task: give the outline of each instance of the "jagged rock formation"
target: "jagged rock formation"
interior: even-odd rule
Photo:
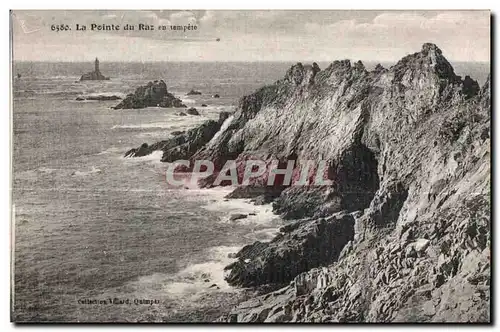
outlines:
[[[187,94],[188,95],[199,95],[203,94],[199,91],[193,90],[194,89],[190,90]]]
[[[300,273],[322,264],[336,260],[345,244],[353,239],[354,218],[349,213],[314,220],[304,219],[281,228],[281,235],[267,243],[256,242],[243,248],[236,255],[237,261],[226,267],[229,272],[226,277],[228,283],[246,287],[274,283],[283,283],[291,280]]]
[[[155,151],[163,150],[162,162],[171,162],[180,159],[181,156],[188,159],[199,149],[210,141],[219,130],[224,122],[229,117],[229,113],[225,112],[220,112],[218,121],[210,120],[206,121],[198,127],[189,130],[185,132],[176,132],[176,135],[166,140],[149,145],[147,143],[143,143],[139,148],[132,149],[126,152],[125,157],[140,157],[148,155]]]
[[[186,107],[181,100],[177,98],[172,94],[167,91],[166,83],[162,80],[158,81],[150,82],[147,85],[138,87],[133,94],[128,94],[124,100],[114,107],[114,109],[133,109],[151,107],[162,107],[169,108],[173,107],[178,108],[184,108]]]
[[[481,87],[469,77],[461,79],[436,45],[424,44],[421,51],[407,56],[389,69],[379,66],[368,72],[361,62],[336,61],[323,71],[316,65],[294,65],[281,80],[241,99],[237,110],[208,142],[196,151],[184,149],[168,154],[164,161],[179,159],[210,159],[219,169],[230,159],[240,163],[250,158],[281,161],[296,160],[298,170],[304,160],[326,160],[333,186],[264,186],[258,178],[248,187],[236,189],[232,197],[252,197],[258,201],[273,201],[274,210],[289,219],[298,219],[288,226],[271,242],[250,244],[236,254],[238,260],[227,268],[226,280],[232,285],[255,286],[269,283],[289,284],[279,290],[241,304],[219,320],[234,322],[391,322],[485,322],[490,321],[490,136],[490,81]],[[215,177],[204,179],[202,185],[211,186]]]
[[[336,172],[337,195],[323,198],[319,194],[311,207],[300,190],[287,198],[286,193],[297,188],[285,189],[279,198],[290,206],[303,203],[302,210],[314,215],[328,202],[336,202],[332,211],[344,209],[354,217],[353,238],[338,257],[330,256],[335,263],[323,262],[316,265],[325,267],[297,274],[290,285],[276,292],[242,304],[222,320],[235,321],[378,321],[489,321],[490,241],[490,125],[489,82],[480,90],[477,83],[468,78],[462,81],[435,45],[425,43],[421,52],[405,57],[389,70],[378,67],[372,72],[367,72],[359,62],[353,66],[347,61],[334,62],[327,70],[318,72],[300,65],[294,66],[283,81],[254,94],[252,104],[243,104],[240,113],[235,115],[234,130],[223,144],[231,147],[239,147],[241,153],[263,146],[270,152],[286,157],[295,153],[299,160],[320,157],[331,160]],[[272,249],[260,248],[262,254],[248,262],[238,275],[244,276],[259,267]],[[286,98],[266,92],[277,90],[286,94]],[[218,158],[217,149],[207,150],[207,154]],[[351,196],[359,196],[361,192],[361,200],[353,205]],[[290,245],[284,240],[282,250],[289,250]],[[351,186],[362,190],[342,190]],[[277,238],[267,247],[276,246]],[[274,137],[271,143],[266,137]]]
[[[185,112],[190,115],[194,115],[196,116],[200,115],[196,108],[192,107],[190,108]]]

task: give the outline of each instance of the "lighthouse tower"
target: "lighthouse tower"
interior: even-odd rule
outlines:
[[[97,57],[96,56],[95,63],[95,72],[98,73],[99,71],[99,61]]]

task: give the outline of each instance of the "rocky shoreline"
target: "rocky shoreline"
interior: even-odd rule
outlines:
[[[284,78],[242,98],[234,114],[222,113],[219,121],[207,121],[199,127],[150,145],[146,144],[127,152],[126,156],[143,156],[158,150],[163,150],[162,161],[188,160],[211,160],[219,172],[227,160],[235,160],[239,164],[250,158],[281,161],[295,160],[298,168],[303,160],[324,160],[328,162],[328,173],[334,175],[334,184],[326,186],[265,186],[257,180],[250,186],[237,188],[230,197],[251,198],[257,202],[272,202],[274,211],[290,221],[271,242],[248,244],[236,254],[238,260],[226,268],[226,280],[231,286],[258,287],[269,285],[287,285],[279,289],[246,301],[218,320],[226,322],[490,322],[490,215],[491,211],[490,172],[490,78],[483,87],[467,76],[463,79],[456,75],[453,68],[436,45],[427,43],[419,52],[406,56],[390,68],[377,67],[368,72],[361,62],[336,61],[322,71],[316,63],[310,65],[296,64],[289,69]],[[213,186],[214,178],[209,177],[199,184],[205,187]]]

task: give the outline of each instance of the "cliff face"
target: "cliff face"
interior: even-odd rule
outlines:
[[[238,260],[227,268],[226,280],[232,285],[253,286],[269,283],[289,284],[280,290],[242,304],[220,320],[281,322],[296,321],[337,322],[341,321],[406,322],[429,321],[489,321],[490,279],[490,82],[481,87],[469,77],[460,79],[437,46],[425,43],[420,52],[406,56],[388,70],[379,65],[369,73],[360,62],[352,64],[347,60],[333,62],[327,69],[299,64],[292,67],[283,79],[241,99],[238,109],[206,144],[194,153],[174,155],[178,159],[210,159],[220,169],[226,160],[236,159],[238,163],[250,158],[296,160],[299,168],[304,160],[326,160],[334,180],[333,186],[262,187],[257,180],[252,186],[237,188],[232,197],[253,197],[259,201],[273,201],[274,210],[293,221],[270,243],[255,243],[245,247],[237,254]],[[207,178],[201,185],[211,186],[214,178]],[[172,160],[165,151],[164,161]]]
[[[247,280],[291,281],[290,285],[276,292],[242,304],[223,320],[238,321],[489,321],[490,279],[490,79],[482,89],[468,77],[464,80],[458,77],[437,46],[426,43],[420,52],[406,57],[388,70],[379,66],[372,72],[367,72],[361,63],[351,65],[349,61],[337,61],[321,72],[298,64],[290,70],[284,80],[244,98],[230,126],[212,145],[199,152],[200,157],[222,158],[226,155],[262,152],[286,159],[292,156],[298,160],[327,159],[337,175],[333,187],[310,189],[285,188],[275,203],[275,209],[293,217],[314,217],[300,221],[298,228],[305,229],[314,223],[344,220],[346,230],[328,233],[328,241],[317,235],[317,226],[307,236],[318,239],[312,245],[295,234],[297,230],[283,229],[281,235],[269,244],[254,246],[256,252],[239,252],[242,259],[228,267],[228,282],[248,286]],[[290,263],[314,256],[290,275]],[[339,254],[335,243],[347,243]],[[327,248],[332,252],[317,260]],[[288,262],[283,269],[279,262]]]

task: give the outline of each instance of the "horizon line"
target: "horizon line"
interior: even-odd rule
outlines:
[[[326,60],[173,60],[149,60],[145,61],[135,60],[131,61],[117,60],[113,61],[99,60],[100,63],[286,63],[298,63],[313,62],[324,63],[326,62],[331,63],[337,61],[350,60],[348,61],[355,62],[359,61],[369,63],[386,63],[391,62],[397,63],[402,59],[394,60],[365,60],[346,58],[338,58],[340,59]],[[69,61],[65,60],[61,61],[47,60],[16,60],[12,59],[11,62],[42,63],[90,63],[96,60],[80,61]],[[491,60],[460,60],[446,59],[451,62],[472,63],[478,63],[491,64]]]

